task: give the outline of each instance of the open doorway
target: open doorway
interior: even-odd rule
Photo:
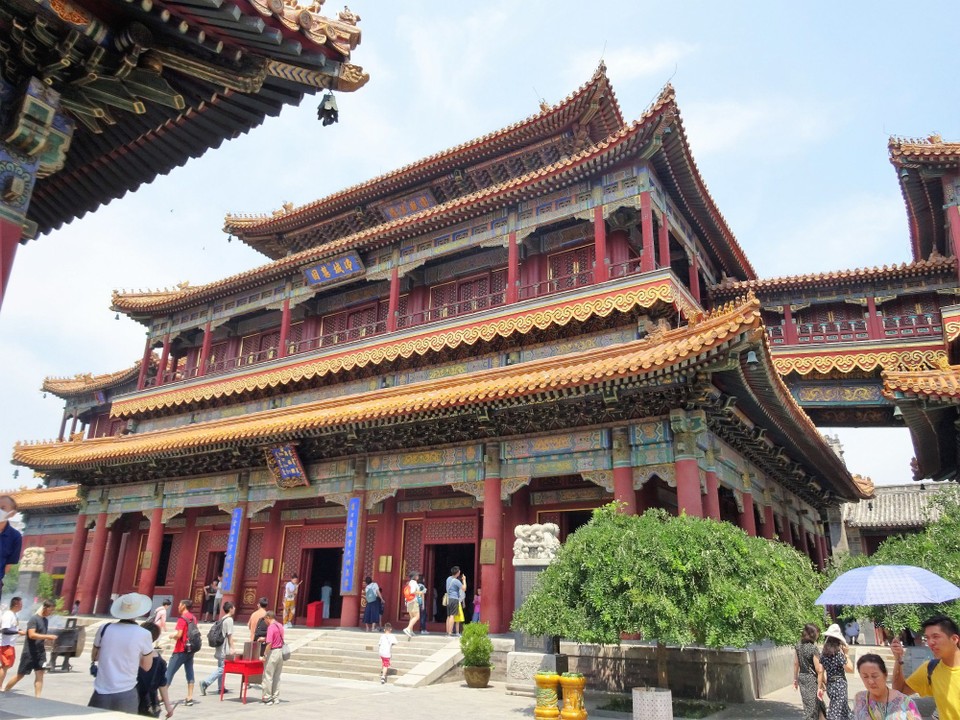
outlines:
[[[207,571],[205,580],[205,584],[209,584],[216,578],[221,577],[225,561],[225,551],[210,552],[207,567]]]
[[[441,601],[445,592],[446,580],[449,576],[451,567],[458,566],[463,574],[467,576],[467,597],[464,606],[464,614],[468,621],[472,617],[473,607],[472,603],[477,581],[476,572],[476,546],[473,542],[462,544],[439,544],[426,546],[426,567],[424,572],[428,589],[428,597],[425,606],[428,622],[444,623],[446,619],[446,613]]]
[[[302,566],[305,570],[301,590],[298,594],[298,615],[306,615],[306,607],[310,602],[325,601],[324,619],[340,618],[341,613],[342,599],[339,593],[343,553],[343,547],[333,548],[320,548],[304,550],[304,554]]]

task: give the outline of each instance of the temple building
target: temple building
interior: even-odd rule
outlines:
[[[318,12],[324,0],[300,7],[295,1],[252,0],[238,4],[213,0],[169,0],[165,2],[109,0],[40,0],[36,2],[0,1],[0,84],[4,99],[0,120],[5,130],[0,147],[2,194],[0,201],[0,303],[7,286],[18,245],[70,222],[237,136],[320,90],[354,91],[366,84],[369,75],[348,60],[360,41],[359,17],[345,8],[333,19]],[[318,110],[325,125],[335,117],[335,101],[326,96]]]
[[[483,595],[481,615],[495,633],[506,629],[514,606],[512,548],[517,524],[556,522],[563,538],[588,520],[592,509],[616,499],[631,513],[653,507],[735,523],[751,534],[791,544],[822,568],[829,553],[827,514],[873,493],[872,482],[854,475],[815,428],[771,331],[781,324],[761,282],[708,192],[692,157],[673,89],[668,86],[638,121],[625,122],[602,65],[591,80],[566,99],[518,123],[317,201],[262,216],[228,215],[224,229],[270,258],[267,264],[207,285],[113,294],[113,309],[144,325],[148,336],[137,365],[113,375],[46,381],[44,387],[67,401],[58,440],[17,444],[13,461],[73,490],[47,504],[49,533],[33,535],[34,543],[69,546],[63,581],[64,601],[80,600],[82,612],[103,611],[115,591],[200,598],[206,582],[222,572],[227,595],[247,614],[261,595],[278,604],[283,581],[299,573],[298,618],[327,581],[337,588],[331,610],[332,623],[357,625],[363,577],[372,576],[383,588],[389,620],[404,617],[400,588],[409,572],[422,572],[437,602],[449,567],[458,564]],[[922,277],[956,288],[955,261],[940,258]],[[879,386],[879,367],[857,368],[859,376]],[[881,396],[877,403],[893,423],[893,403]],[[895,283],[897,271],[886,271],[877,283]]]

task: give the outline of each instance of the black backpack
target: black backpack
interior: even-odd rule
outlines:
[[[200,650],[202,646],[202,637],[194,619],[187,619],[187,634],[184,649],[186,653],[194,654]]]
[[[223,619],[221,618],[213,623],[207,635],[207,640],[210,647],[216,648],[222,646],[225,641],[225,636],[223,630]]]
[[[936,667],[941,661],[938,659],[933,659],[928,662],[927,667],[927,674],[928,684],[932,689],[932,678],[933,672]]]
[[[258,622],[255,628],[254,635],[254,640],[266,638],[267,632],[267,623],[265,618],[261,618]]]

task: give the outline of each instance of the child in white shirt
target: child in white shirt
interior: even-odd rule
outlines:
[[[381,684],[385,683],[390,666],[392,654],[392,647],[397,643],[397,639],[392,633],[392,625],[386,622],[383,627],[383,633],[379,641],[378,650],[381,660],[382,666],[380,676],[380,680]]]

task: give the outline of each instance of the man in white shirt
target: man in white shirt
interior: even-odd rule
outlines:
[[[166,625],[169,609],[172,604],[171,599],[164,599],[161,605],[156,608],[152,621],[158,627],[162,634],[166,632]]]
[[[293,573],[290,580],[285,584],[284,599],[284,610],[283,625],[287,628],[292,628],[295,615],[295,609],[296,597],[300,581],[297,573]]]
[[[138,670],[150,671],[153,661],[153,641],[149,631],[137,625],[136,619],[148,613],[152,605],[152,599],[139,593],[130,593],[119,597],[111,605],[111,615],[119,621],[103,625],[97,633],[93,642],[92,660],[98,664],[98,670],[94,680],[94,691],[87,706],[113,711],[138,714],[138,697],[136,689]]]
[[[218,667],[210,676],[200,682],[201,695],[207,695],[207,688],[215,682],[219,682],[217,688],[218,693],[227,691],[222,689],[223,679],[223,668],[226,657],[234,655],[234,648],[232,638],[234,630],[234,619],[235,607],[232,602],[228,601],[223,604],[223,614],[220,620],[222,632],[224,639],[223,643],[215,648],[215,657],[218,662]]]
[[[22,601],[20,597],[13,597],[10,602],[9,608],[0,615],[0,688],[2,688],[8,669],[13,666],[16,658],[15,642],[18,636],[26,634],[19,627],[18,613],[22,607]]]

